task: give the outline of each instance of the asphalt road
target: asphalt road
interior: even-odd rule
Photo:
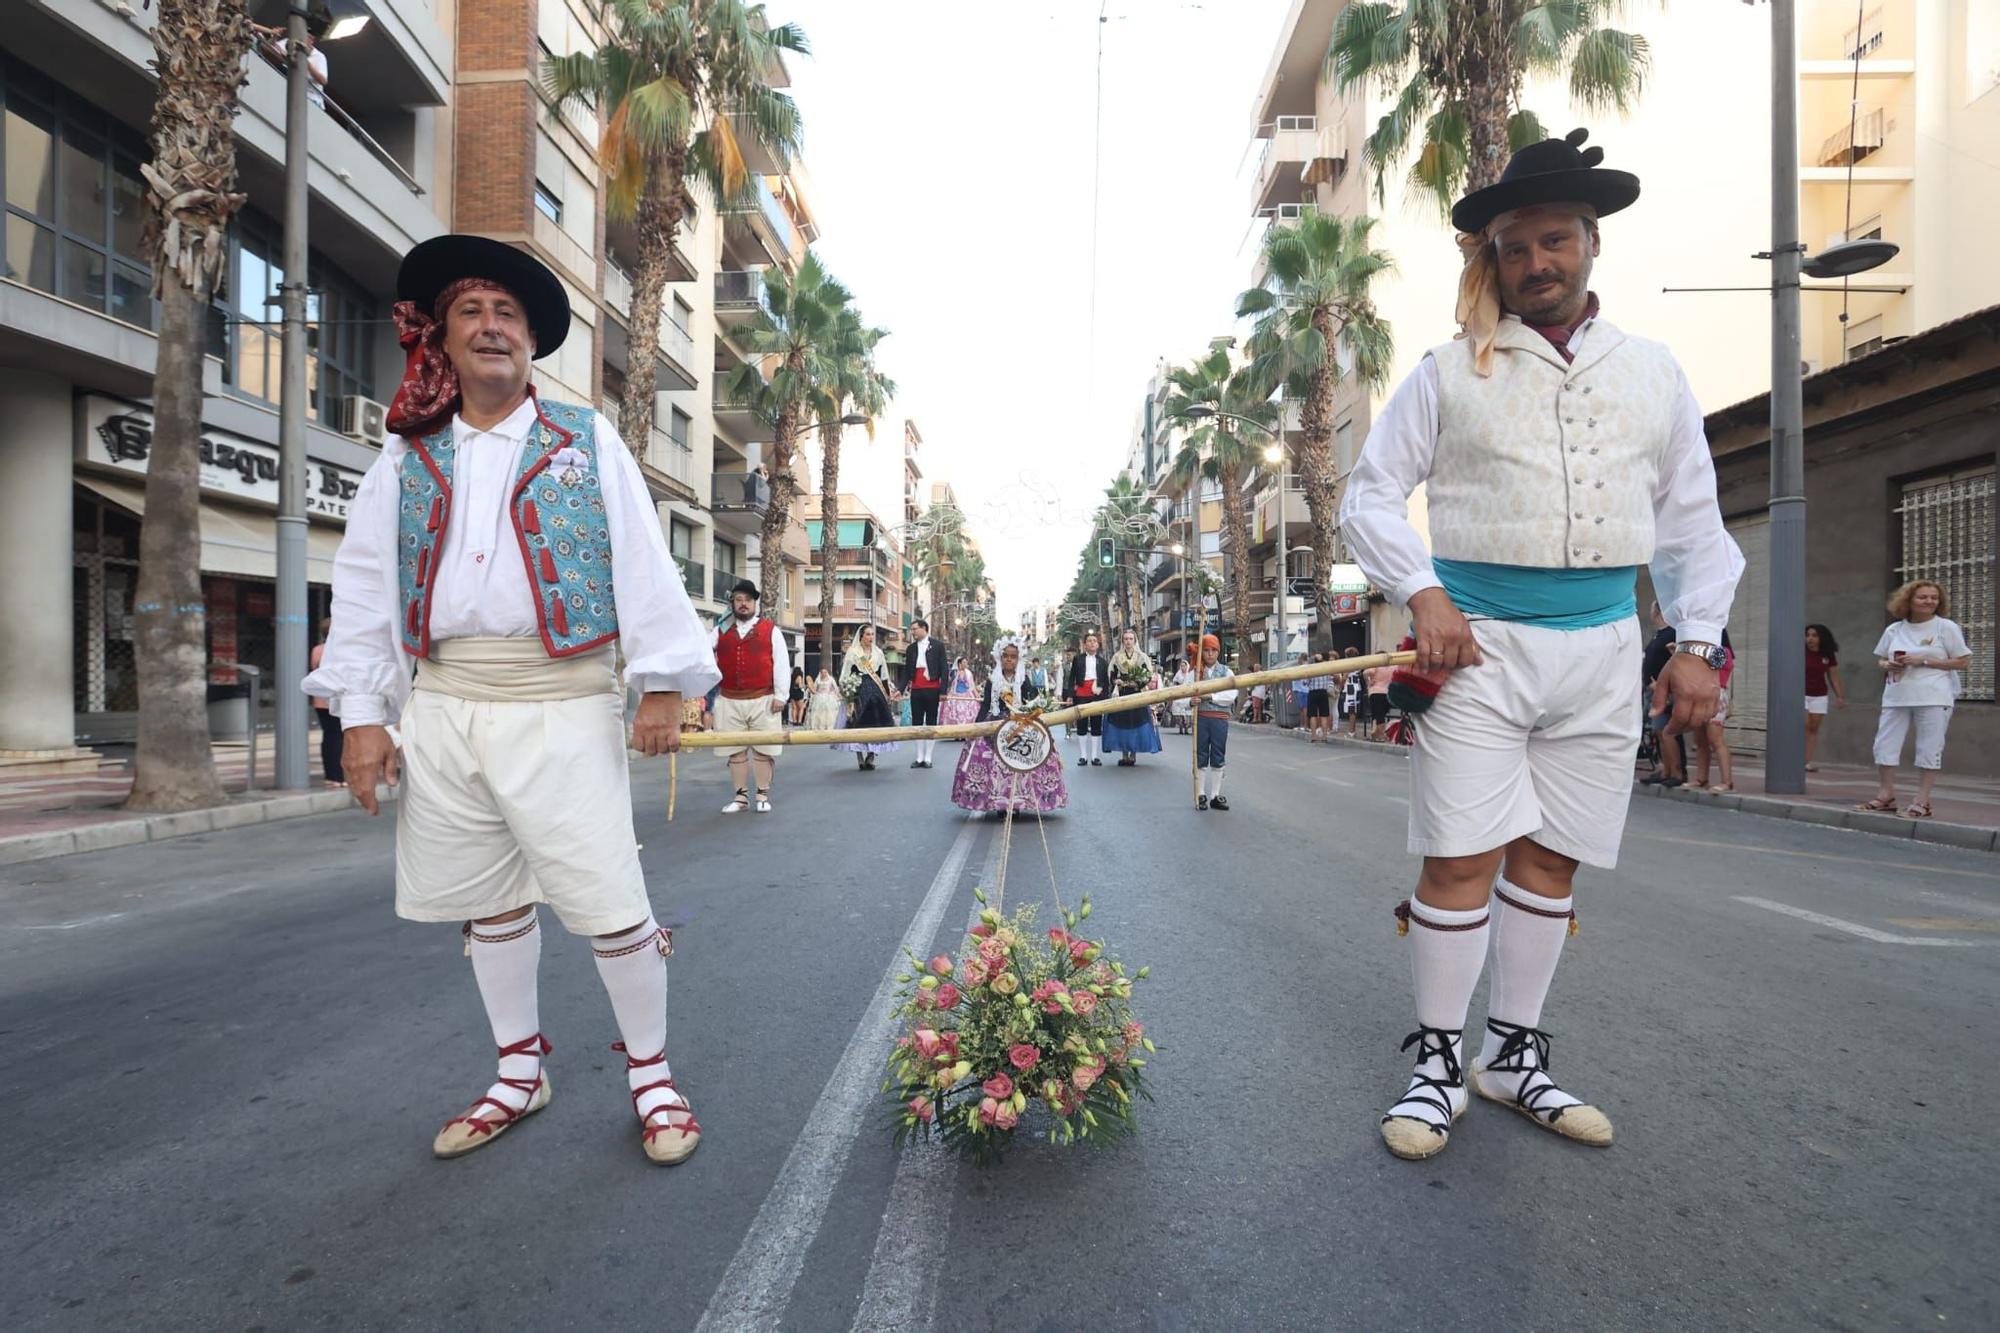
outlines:
[[[2000,859],[1658,801],[1635,802],[1623,866],[1583,882],[1580,925],[1547,1012],[1559,1077],[1611,1114],[1618,1144],[1594,1152],[1479,1102],[1437,1160],[1403,1164],[1381,1149],[1375,1120],[1406,1077],[1407,957],[1389,912],[1408,887],[1402,760],[1236,729],[1228,814],[1191,811],[1184,739],[1138,769],[1071,770],[1072,809],[1047,827],[1063,895],[1094,894],[1093,925],[1129,963],[1154,965],[1139,1000],[1161,1050],[1140,1139],[1101,1153],[1025,1145],[995,1170],[892,1149],[875,1092],[885,1040],[879,996],[906,940],[926,954],[953,946],[992,863],[997,826],[948,805],[952,745],[928,773],[893,755],[872,775],[825,751],[785,759],[772,817],[726,816],[719,759],[684,761],[677,822],[664,824],[664,770],[643,768],[638,787],[645,860],[659,917],[676,927],[669,1050],[707,1131],[696,1157],[668,1172],[644,1164],[612,1040],[617,1036],[583,943],[548,930],[541,981],[555,1102],[492,1148],[448,1164],[429,1158],[431,1134],[491,1077],[489,1040],[457,931],[392,917],[389,821],[349,813],[7,868],[0,881],[0,1327],[17,1328],[1574,1328],[1992,1328],[2000,1324],[2000,1155],[1983,1119],[2000,1095]],[[1031,824],[1017,828],[1006,899],[1047,901],[1050,880]]]

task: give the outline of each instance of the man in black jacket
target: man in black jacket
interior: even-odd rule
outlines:
[[[1108,697],[1112,691],[1108,659],[1102,655],[1098,635],[1092,630],[1083,636],[1079,653],[1071,658],[1065,676],[1062,698],[1068,704],[1083,704]],[[1079,765],[1102,765],[1102,714],[1077,720],[1072,726],[1072,734],[1078,739]]]
[[[911,725],[916,726],[935,726],[938,721],[940,696],[950,671],[944,647],[930,636],[927,620],[919,618],[912,622],[909,642],[904,661],[898,669],[898,685],[911,699]],[[927,769],[933,767],[932,756],[936,744],[935,740],[919,740],[915,742],[917,756],[910,767]]]

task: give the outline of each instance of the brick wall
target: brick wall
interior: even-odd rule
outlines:
[[[454,153],[454,231],[476,233],[524,233],[530,229],[535,158],[535,113],[538,102],[526,82],[460,84],[457,90],[456,125]]]

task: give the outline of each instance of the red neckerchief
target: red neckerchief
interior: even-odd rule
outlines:
[[[484,278],[467,277],[448,285],[438,298],[431,313],[425,314],[413,301],[399,301],[392,307],[400,344],[408,353],[405,371],[386,416],[387,429],[406,438],[418,438],[447,421],[460,405],[459,377],[442,347],[446,324],[445,313],[457,298],[472,290],[508,291],[500,284]]]
[[[1592,291],[1588,296],[1586,308],[1576,321],[1566,325],[1545,326],[1523,323],[1530,329],[1545,338],[1566,362],[1573,362],[1574,356],[1568,345],[1577,330],[1586,322],[1598,316],[1600,307],[1597,295]]]

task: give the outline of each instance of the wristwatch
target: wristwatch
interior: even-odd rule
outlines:
[[[1727,651],[1719,645],[1696,641],[1685,641],[1676,644],[1676,653],[1684,653],[1695,657],[1714,670],[1719,672],[1727,662]]]

